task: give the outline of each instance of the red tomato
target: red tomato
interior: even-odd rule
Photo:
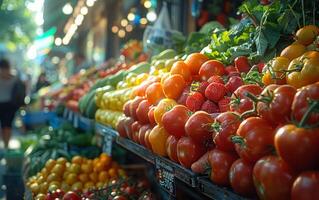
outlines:
[[[215,142],[217,148],[221,150],[229,152],[233,152],[235,151],[235,147],[233,141],[232,143],[231,137],[236,134],[236,132],[241,122],[241,120],[237,113],[229,112],[225,112],[220,114],[215,118],[215,122],[212,126],[214,129],[215,136],[214,137],[214,144]]]
[[[210,169],[210,165],[208,159],[209,155],[212,150],[211,150],[209,151],[208,151],[195,162],[191,165],[191,170],[196,173],[201,174],[209,174]]]
[[[180,75],[179,74],[175,74],[165,79],[163,86],[164,93],[167,98],[175,99],[175,100],[179,98],[183,91],[186,85],[184,78]]]
[[[243,72],[247,73],[250,69],[251,68],[247,57],[245,56],[240,56],[236,58],[235,57],[234,64],[235,62],[235,67],[239,72]]]
[[[185,135],[185,130],[184,128],[186,123],[189,118],[191,112],[190,111],[186,106],[181,105],[177,105],[172,108],[172,109],[165,113],[164,114],[162,117],[162,122],[165,129],[170,135],[174,135],[175,137],[179,138]]]
[[[216,75],[221,76],[225,74],[225,66],[220,61],[216,60],[209,60],[202,64],[199,71],[199,74],[202,80],[204,81],[208,80],[211,76]]]
[[[235,143],[236,150],[240,157],[245,160],[249,162],[255,163],[259,159],[264,156],[269,154],[273,151],[275,130],[268,123],[268,122],[261,118],[257,117],[251,117],[241,122],[236,134],[238,140],[234,141],[234,136],[232,139]]]
[[[252,84],[247,84],[249,85],[243,85],[236,89],[237,90],[233,93],[231,102],[230,106],[230,110],[233,111],[235,111],[239,113],[244,113],[245,111],[252,110],[253,108],[253,101],[251,100],[247,97],[247,93],[250,93],[256,96],[260,94],[262,92],[262,88],[260,86]]]
[[[180,164],[185,167],[188,168],[190,168],[192,164],[200,158],[206,151],[206,149],[202,146],[204,145],[200,145],[192,140],[191,138],[187,137],[183,137],[179,139],[177,145],[177,156]]]
[[[275,137],[275,144],[276,150],[279,155],[288,165],[297,170],[307,170],[316,169],[319,165],[319,161],[317,158],[319,154],[319,128],[313,129],[308,129],[300,127],[300,128],[292,124],[288,124],[284,126],[277,130]]]
[[[192,75],[197,75],[200,69],[201,65],[205,62],[209,60],[208,57],[202,54],[198,53],[193,53],[189,55],[185,61],[185,62],[188,66]]]
[[[141,126],[138,133],[138,143],[144,146],[146,146],[144,138],[145,138],[145,135],[148,129],[149,131],[151,128],[152,127],[148,124],[145,125]]]
[[[260,199],[275,200],[290,200],[291,194],[291,189],[294,179],[295,175],[293,171],[278,157],[274,156],[266,156],[259,160],[255,165],[253,171],[253,178],[255,187],[258,195]]]
[[[146,95],[147,99],[151,104],[156,105],[161,99],[165,97],[161,83],[155,82],[157,83],[152,83],[151,85],[147,87],[146,91]]]
[[[132,125],[134,122],[134,120],[130,117],[128,117],[124,119],[124,127],[128,138],[132,139],[133,133],[132,129]]]
[[[287,122],[290,118],[291,111],[291,107],[294,97],[296,90],[294,87],[289,85],[275,86],[276,88],[273,90],[268,88],[274,86],[270,85],[265,88],[261,94],[263,97],[263,101],[258,102],[257,107],[257,111],[260,117],[264,118],[266,120],[272,124],[276,125]]]
[[[131,117],[130,109],[130,105],[132,101],[133,100],[130,100],[126,102],[123,107],[123,113],[124,113],[126,117]]]
[[[294,100],[292,106],[292,114],[295,120],[299,121],[300,122],[302,118],[308,109],[309,107],[309,100],[319,100],[319,82],[312,84],[299,89],[294,98]],[[311,112],[310,117],[306,120],[305,124],[309,124],[308,125],[316,123],[319,121],[319,112]]]
[[[254,165],[245,161],[241,159],[237,159],[231,166],[229,175],[230,183],[234,191],[239,194],[247,197],[252,196],[256,193],[253,180],[253,169]]]
[[[166,144],[166,148],[168,157],[172,160],[178,163],[177,150],[177,144],[178,140],[175,136],[171,135],[167,138]]]
[[[201,144],[205,144],[209,141],[208,140],[212,138],[211,127],[209,126],[213,123],[214,119],[214,118],[206,112],[204,111],[197,111],[188,119],[185,125],[185,131],[187,136],[191,137],[194,141],[199,143]]]
[[[120,136],[123,137],[127,137],[127,134],[125,128],[125,118],[123,118],[120,120],[119,121],[117,125],[117,130]]]
[[[215,183],[219,185],[226,186],[228,186],[230,182],[229,181],[229,171],[233,163],[238,157],[234,154],[229,153],[222,151],[218,149],[213,149],[215,150],[212,150],[208,157],[211,168],[210,179]]]
[[[149,110],[148,114],[148,118],[150,123],[150,125],[155,126],[156,124],[156,122],[154,116],[154,111],[156,107],[151,107]]]
[[[150,109],[151,105],[147,100],[142,100],[139,104],[137,108],[136,113],[138,121],[142,124],[146,124],[149,123],[148,113]]]
[[[178,74],[182,75],[184,79],[186,82],[190,82],[192,79],[191,73],[189,68],[187,64],[186,65],[184,61],[178,61],[174,63],[170,71],[171,74]]]
[[[129,106],[130,112],[130,116],[135,120],[137,120],[137,116],[136,112],[138,107],[140,103],[140,102],[144,100],[142,97],[137,96],[137,97],[134,98],[130,104],[130,108]]]
[[[138,121],[134,121],[136,122],[132,123],[131,127],[132,129],[132,140],[136,142],[136,143],[140,143],[138,141],[139,135],[139,131],[142,126]]]
[[[81,200],[81,197],[74,192],[70,191],[68,192],[64,195],[62,200]]]
[[[317,171],[307,171],[309,172],[304,172],[300,174],[294,182],[293,185],[291,193],[291,200],[312,200],[319,199],[319,172]]]
[[[226,75],[231,76],[240,76],[240,74],[236,68],[234,66],[230,65],[226,67],[225,68]]]

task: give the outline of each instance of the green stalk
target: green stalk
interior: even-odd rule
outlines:
[[[315,109],[319,107],[319,100],[315,101],[310,102],[310,106],[309,107],[303,116],[298,126],[300,127],[304,127],[310,116],[310,115],[314,110]]]

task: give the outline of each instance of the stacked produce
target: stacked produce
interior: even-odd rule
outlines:
[[[161,64],[163,70],[153,70],[152,75],[157,76],[152,83],[145,84],[143,90],[136,93],[136,97],[125,104],[123,110],[125,116],[118,122],[117,129],[120,136],[128,138],[146,147],[158,155],[167,157],[185,167],[190,168],[197,173],[204,173],[208,171],[210,179],[216,184],[222,186],[231,186],[234,191],[244,196],[252,197],[257,195],[262,199],[305,199],[305,192],[315,200],[313,188],[319,183],[318,174],[318,164],[315,156],[319,153],[317,136],[319,132],[318,121],[319,85],[319,61],[318,42],[319,28],[313,24],[303,27],[296,32],[293,43],[282,50],[279,57],[275,57],[265,64],[260,60],[254,51],[248,53],[250,58],[245,56],[227,57],[228,53],[215,55],[212,51],[208,54],[194,53],[187,56],[185,60],[181,59],[166,61],[172,63],[171,68]],[[259,50],[261,44],[256,43],[256,51],[259,56],[276,47],[276,43],[267,45]],[[212,44],[216,44],[218,40],[213,39]],[[212,45],[208,48],[216,48]]]
[[[55,160],[50,158],[46,163],[43,169],[38,173],[36,175],[29,178],[26,184],[28,188],[32,191],[33,196],[37,199],[45,199],[46,194],[48,199],[55,199],[52,195],[60,195],[53,192],[60,188],[60,193],[71,191],[75,191],[81,193],[96,188],[101,188],[106,186],[113,181],[126,176],[124,170],[114,161],[112,161],[112,158],[106,154],[102,153],[100,156],[94,159],[88,159],[84,157],[78,156],[74,156],[70,163],[66,158],[62,157]]]

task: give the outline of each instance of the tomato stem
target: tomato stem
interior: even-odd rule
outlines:
[[[235,144],[238,144],[242,147],[246,147],[246,143],[244,138],[243,137],[238,135],[235,135],[231,137],[231,141]]]
[[[304,114],[298,126],[300,127],[304,127],[309,118],[311,113],[316,109],[318,109],[319,105],[319,100],[312,100],[308,103],[310,104],[308,109],[307,110]]]

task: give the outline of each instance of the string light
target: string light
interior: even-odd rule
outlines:
[[[122,19],[121,22],[121,26],[125,27],[126,26],[128,25],[128,21],[126,19]]]
[[[58,37],[55,39],[55,44],[56,46],[60,46],[62,43],[62,39]]]
[[[80,11],[82,15],[84,15],[88,14],[88,8],[85,6],[83,6]]]
[[[133,13],[129,13],[127,17],[129,21],[134,21],[135,17],[135,14]]]
[[[151,1],[147,0],[144,2],[144,7],[147,8],[151,8],[152,4]]]
[[[140,20],[140,24],[144,25],[148,23],[146,22],[148,22],[146,18],[141,18]]]
[[[113,26],[112,28],[112,32],[115,33],[117,33],[119,29],[117,26]]]
[[[121,29],[118,31],[118,35],[120,38],[124,38],[126,33],[125,32],[123,29]]]
[[[133,26],[129,24],[130,25],[127,25],[125,29],[126,29],[127,32],[131,32],[133,30]]]
[[[146,16],[147,19],[152,22],[156,20],[157,16],[155,12],[153,11],[149,11]]]
[[[73,8],[70,3],[68,3],[63,6],[62,10],[65,15],[69,15],[73,12]]]

